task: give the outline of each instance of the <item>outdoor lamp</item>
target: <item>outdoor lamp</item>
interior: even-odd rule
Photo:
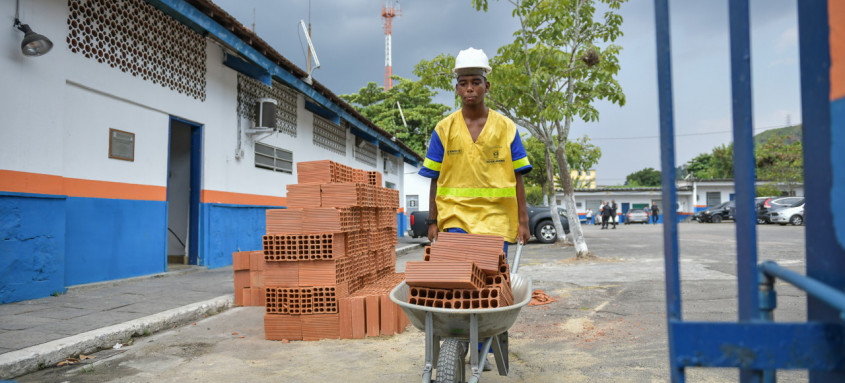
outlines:
[[[47,37],[35,32],[26,24],[22,24],[19,19],[15,18],[15,26],[21,31],[25,33],[25,35],[22,41],[21,46],[22,53],[27,56],[40,56],[45,54],[51,50],[53,44]]]

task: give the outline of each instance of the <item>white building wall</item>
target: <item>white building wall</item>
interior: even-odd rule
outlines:
[[[169,116],[164,113],[146,108],[121,99],[68,83],[64,88],[64,130],[62,134],[64,141],[61,146],[63,155],[63,177],[147,185],[166,186],[166,178],[168,155],[168,132]],[[108,157],[110,128],[135,133],[134,161],[112,159]]]
[[[615,200],[619,207],[618,214],[622,212],[621,208],[623,203],[629,203],[632,209],[634,204],[651,204],[656,201],[662,210],[662,194],[658,191],[631,191],[621,190],[619,191],[581,192],[575,192],[574,198],[577,206],[580,203],[577,213],[582,214],[586,212],[587,202],[593,200],[610,201]],[[691,200],[691,192],[687,191],[679,191],[677,195],[678,208],[678,212],[689,213],[693,212]],[[557,198],[562,200],[563,196],[562,193],[558,193]],[[593,214],[597,210],[593,207]]]
[[[429,211],[429,195],[431,179],[422,176],[418,174],[420,168],[409,164],[405,164],[404,167],[405,192],[402,198],[404,204],[408,195],[417,195],[419,203],[419,211]]]
[[[47,57],[27,57],[22,55],[20,47],[24,34],[11,26],[14,18],[15,4],[11,1],[4,2],[0,8],[0,19],[4,20],[0,41],[0,82],[3,90],[0,95],[0,168],[16,171],[58,175],[62,173],[63,111],[62,104],[64,97],[65,67],[62,59],[65,55],[64,40],[67,33],[66,23],[60,21],[67,16],[67,2],[43,0],[21,1],[20,18],[37,32],[49,37],[54,43],[54,47]]]

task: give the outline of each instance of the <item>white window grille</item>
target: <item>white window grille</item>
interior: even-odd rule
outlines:
[[[292,173],[293,169],[293,152],[261,143],[255,142],[255,167],[288,173]]]
[[[280,83],[273,81],[273,86],[270,87],[259,81],[239,73],[238,76],[238,113],[240,117],[247,119],[253,122],[257,123],[257,116],[255,116],[255,103],[262,98],[270,98],[277,101],[276,114],[276,123],[275,128],[281,132],[291,136],[296,137],[297,133],[296,125],[297,107],[297,96],[295,92]]]
[[[396,163],[395,156],[389,154],[384,152],[382,152],[384,174],[398,174],[397,166]]]
[[[341,126],[316,115],[314,115],[313,130],[313,143],[328,150],[344,155],[346,154],[346,129]]]
[[[355,159],[359,161],[374,167],[378,166],[377,165],[377,149],[376,145],[366,141],[356,136],[356,144],[354,149],[354,155]]]
[[[206,100],[206,41],[203,36],[143,0],[125,0],[121,1],[99,0],[68,0],[68,35],[66,39],[68,50],[120,70],[133,76],[162,86],[202,101]]]

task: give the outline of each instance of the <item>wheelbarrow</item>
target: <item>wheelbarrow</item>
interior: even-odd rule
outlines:
[[[404,281],[394,288],[389,295],[391,300],[400,306],[414,326],[425,333],[425,362],[422,373],[422,383],[432,383],[432,370],[437,368],[436,383],[465,382],[466,372],[464,361],[467,342],[470,353],[471,376],[468,382],[477,383],[483,370],[488,352],[492,349],[499,375],[507,377],[509,369],[508,348],[508,330],[515,322],[521,308],[530,302],[532,295],[532,280],[528,277],[517,274],[523,245],[518,245],[510,275],[514,304],[506,307],[479,309],[454,309],[427,307],[408,303],[409,287]],[[476,346],[483,339],[483,344],[480,348]]]

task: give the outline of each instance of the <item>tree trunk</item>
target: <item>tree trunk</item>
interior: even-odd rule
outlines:
[[[547,184],[545,183],[541,185],[542,191],[542,197],[543,195],[542,201],[542,205],[544,206],[548,206],[549,201],[547,193]]]
[[[589,251],[583,236],[583,232],[577,212],[574,197],[574,189],[572,183],[568,164],[564,149],[565,145],[565,139],[562,139],[555,150],[556,158],[558,162],[559,169],[559,173],[564,193],[564,205],[566,209],[571,233],[576,253],[576,258],[580,259],[592,256],[592,253]]]
[[[566,235],[563,229],[557,207],[557,202],[554,193],[555,193],[554,172],[551,159],[550,146],[551,148],[554,142],[544,142],[544,154],[546,162],[547,175],[547,183],[549,185],[549,190],[547,195],[549,199],[549,204],[548,204],[552,220],[557,236],[557,244],[562,245],[566,245]]]

